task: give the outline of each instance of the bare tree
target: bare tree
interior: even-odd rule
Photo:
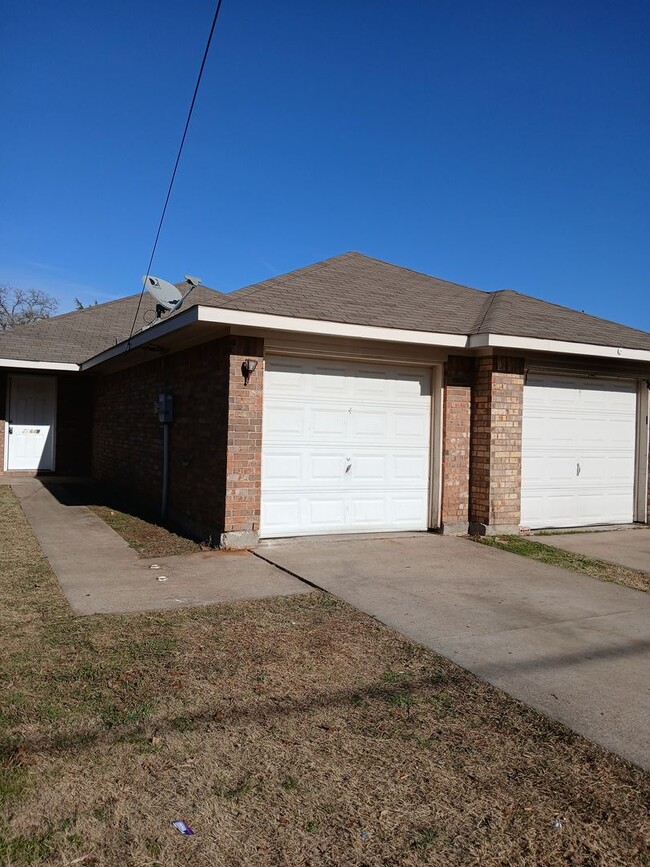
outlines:
[[[27,324],[46,318],[55,313],[58,307],[57,300],[43,291],[32,288],[27,290],[16,288],[8,284],[0,284],[0,331],[8,330],[16,326]]]

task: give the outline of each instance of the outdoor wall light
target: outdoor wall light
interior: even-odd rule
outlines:
[[[241,368],[242,374],[244,378],[244,385],[247,386],[249,382],[250,378],[252,374],[255,370],[258,364],[257,360],[251,359],[246,359],[242,364]]]

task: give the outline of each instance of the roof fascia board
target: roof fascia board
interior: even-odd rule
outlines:
[[[0,368],[27,369],[42,370],[59,371],[63,372],[72,371],[76,372],[80,370],[80,365],[76,363],[36,361],[4,358],[0,358]]]
[[[467,345],[467,336],[463,335],[431,332],[347,323],[325,320],[318,320],[242,311],[226,308],[199,306],[199,320],[229,325],[288,332],[297,332],[341,337],[453,347],[465,349]]]
[[[148,327],[138,332],[128,340],[123,341],[108,349],[88,359],[81,364],[80,369],[87,370],[105,361],[109,360],[157,339],[181,329],[194,322],[198,321],[198,305],[189,308],[168,320],[164,320],[156,325]]]
[[[615,359],[623,359],[650,362],[650,350],[642,350],[623,347],[607,346],[539,338],[519,337],[486,333],[482,334],[471,335],[468,344],[469,348],[490,347],[496,348],[546,352],[551,352],[557,354],[573,354]]]
[[[316,320],[201,305],[195,305],[169,319],[141,331],[129,339],[120,343],[85,361],[80,365],[51,365],[51,369],[87,370],[95,366],[181,329],[197,321],[239,327],[356,339],[362,339],[463,349],[478,349],[493,348],[581,355],[650,362],[650,350],[642,350],[573,342],[485,333],[470,335],[463,335],[337,322],[329,320]],[[48,362],[14,362],[9,359],[9,366],[21,365],[45,368]]]

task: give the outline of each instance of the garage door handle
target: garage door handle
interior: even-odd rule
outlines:
[[[580,463],[577,463],[577,468],[576,475],[579,476],[581,472],[581,468]]]
[[[346,468],[345,472],[346,474],[350,471],[351,467],[351,463],[349,463]]]

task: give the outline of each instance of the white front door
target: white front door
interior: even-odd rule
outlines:
[[[522,445],[521,525],[530,528],[583,526],[600,524],[631,523],[634,519],[636,424],[636,383],[545,375],[529,375],[524,391]]]
[[[7,428],[7,470],[54,470],[54,441],[56,410],[56,377],[23,375],[9,377],[9,392]]]
[[[429,449],[431,422],[431,371],[400,366],[271,356],[267,359],[264,383],[261,537],[396,530],[427,530],[428,524],[429,482]]]

